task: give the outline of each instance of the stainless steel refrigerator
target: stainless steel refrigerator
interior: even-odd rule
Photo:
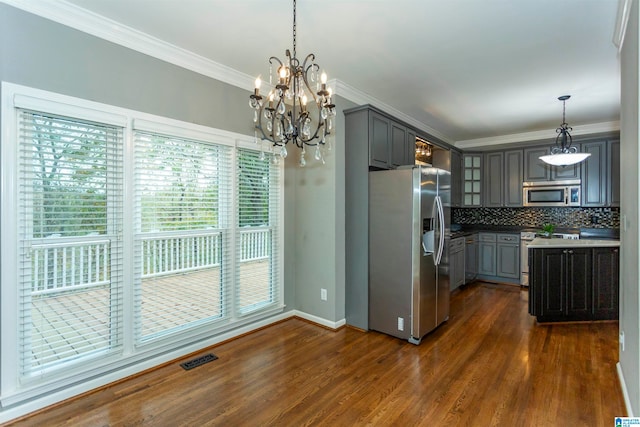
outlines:
[[[424,336],[448,319],[450,298],[448,248],[450,217],[450,172],[432,167],[417,166],[385,171],[371,171],[369,177],[369,328],[419,344]]]

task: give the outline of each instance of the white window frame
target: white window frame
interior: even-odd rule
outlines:
[[[26,384],[21,384],[18,377],[18,288],[18,216],[15,208],[18,203],[18,107],[123,127],[124,145],[124,218],[133,218],[134,209],[133,168],[133,128],[233,147],[232,164],[236,165],[236,148],[242,148],[259,151],[252,137],[163,117],[63,95],[2,81],[1,93],[0,196],[2,210],[0,214],[0,233],[2,237],[0,244],[0,344],[3,350],[0,361],[0,401],[3,407],[24,404],[27,400],[36,399],[26,405],[33,410],[133,374],[281,319],[284,311],[284,163],[279,161],[279,198],[277,280],[279,300],[274,307],[244,317],[235,315],[235,309],[231,314],[235,317],[226,322],[212,325],[208,324],[143,345],[136,346],[134,339],[133,291],[132,280],[134,267],[132,262],[134,225],[131,221],[123,221],[124,257],[123,271],[127,282],[124,288],[124,349],[122,355],[106,358],[90,368],[82,367],[51,375]],[[237,199],[232,194],[232,215],[237,209]],[[235,284],[235,273],[231,273],[231,285]],[[234,190],[236,185],[234,172],[232,174]],[[233,234],[231,240],[235,246],[235,228]],[[231,248],[231,254],[235,255],[235,248]]]

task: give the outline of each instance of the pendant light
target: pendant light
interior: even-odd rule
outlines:
[[[539,159],[548,164],[556,166],[563,166],[572,165],[583,161],[591,155],[590,153],[583,153],[579,152],[577,147],[572,145],[572,138],[570,133],[573,129],[566,124],[565,113],[565,103],[570,97],[570,95],[563,95],[557,99],[563,102],[563,115],[562,124],[556,129],[557,135],[555,142],[555,146],[551,147],[550,152],[551,154],[539,157]]]

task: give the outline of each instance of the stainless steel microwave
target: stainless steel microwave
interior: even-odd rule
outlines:
[[[523,182],[523,205],[529,207],[579,207],[581,204],[581,180],[569,180],[565,181],[535,182]]]

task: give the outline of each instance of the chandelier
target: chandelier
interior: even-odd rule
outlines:
[[[306,147],[315,147],[314,159],[325,163],[323,148],[331,149],[328,139],[333,127],[333,119],[336,115],[335,106],[331,101],[332,93],[326,84],[328,78],[315,61],[315,55],[311,52],[301,63],[296,54],[296,0],[293,0],[293,55],[287,48],[284,62],[275,56],[269,57],[269,84],[272,88],[266,97],[260,96],[261,78],[256,79],[254,92],[250,97],[249,105],[254,111],[254,136],[256,143],[260,140],[271,142],[273,148],[280,147],[279,152],[274,151],[275,155],[285,158],[288,154],[286,146],[290,142],[300,149],[300,166],[306,166]],[[274,88],[273,83],[274,66],[277,76],[277,81]]]
[[[558,166],[572,165],[581,162],[590,156],[590,153],[580,153],[577,147],[572,145],[572,138],[570,133],[573,129],[566,124],[565,113],[565,103],[570,97],[570,95],[559,96],[558,100],[563,101],[563,117],[562,124],[556,130],[557,136],[555,142],[555,146],[551,147],[550,155],[540,156],[539,159],[548,164]]]

